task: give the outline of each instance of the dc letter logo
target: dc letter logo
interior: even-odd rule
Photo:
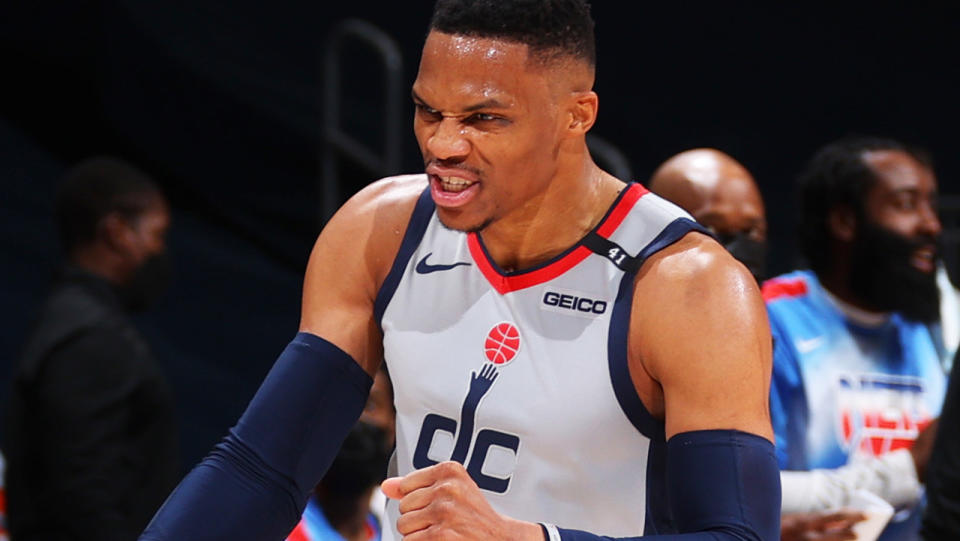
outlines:
[[[438,463],[428,456],[438,431],[456,438],[450,460],[465,464],[467,471],[480,488],[497,493],[504,493],[508,489],[511,477],[498,477],[483,473],[482,469],[491,448],[498,447],[516,456],[520,443],[519,436],[491,429],[482,429],[474,436],[474,427],[477,408],[498,377],[498,368],[513,360],[520,348],[520,333],[512,323],[503,322],[494,326],[488,333],[484,343],[484,354],[487,361],[479,372],[472,371],[467,395],[462,405],[459,425],[456,420],[434,413],[425,416],[413,458],[413,467],[420,469]]]

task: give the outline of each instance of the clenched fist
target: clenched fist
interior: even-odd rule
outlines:
[[[389,498],[399,500],[400,517],[395,525],[406,541],[447,540],[502,540],[543,541],[544,537],[538,524],[516,520],[499,514],[489,504],[478,487],[460,463],[450,461],[437,464],[411,473],[406,476],[387,479],[382,485],[383,492]]]

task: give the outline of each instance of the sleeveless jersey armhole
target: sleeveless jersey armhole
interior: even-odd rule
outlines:
[[[374,313],[378,325],[380,327],[384,313],[400,282],[404,272],[411,257],[420,243],[429,224],[435,208],[428,185],[420,195],[415,206],[399,249],[389,272],[378,292],[375,300]]]

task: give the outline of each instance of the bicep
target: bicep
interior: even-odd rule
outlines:
[[[375,287],[366,276],[363,261],[337,248],[321,236],[312,252],[305,276],[302,301],[300,331],[317,335],[337,346],[353,358],[370,374],[375,372],[382,356],[382,349],[379,328],[374,318],[374,308]]]
[[[771,361],[771,336],[763,302],[755,282],[742,266],[735,264],[720,247],[705,249],[672,259],[668,256],[638,281],[638,298],[646,306],[658,306],[657,314],[641,318],[633,331],[641,344],[638,357],[644,368],[662,386],[667,438],[682,432],[716,429],[734,429],[772,439],[769,411],[769,392]]]
[[[397,253],[422,185],[400,177],[374,183],[357,194],[341,208],[325,227],[313,248],[305,275],[301,314],[300,331],[317,335],[337,346],[353,358],[370,374],[375,373],[382,359],[382,335],[373,311],[377,293],[390,268]]]

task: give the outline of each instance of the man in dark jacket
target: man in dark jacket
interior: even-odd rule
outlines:
[[[162,291],[169,275],[164,239],[171,219],[165,199],[153,181],[129,164],[108,157],[87,160],[68,172],[57,194],[56,217],[67,263],[40,310],[14,373],[14,387],[7,414],[7,467],[8,519],[12,538],[19,540],[127,540],[136,538],[178,479],[177,442],[171,393],[145,341],[129,319],[129,312],[146,308]]]

